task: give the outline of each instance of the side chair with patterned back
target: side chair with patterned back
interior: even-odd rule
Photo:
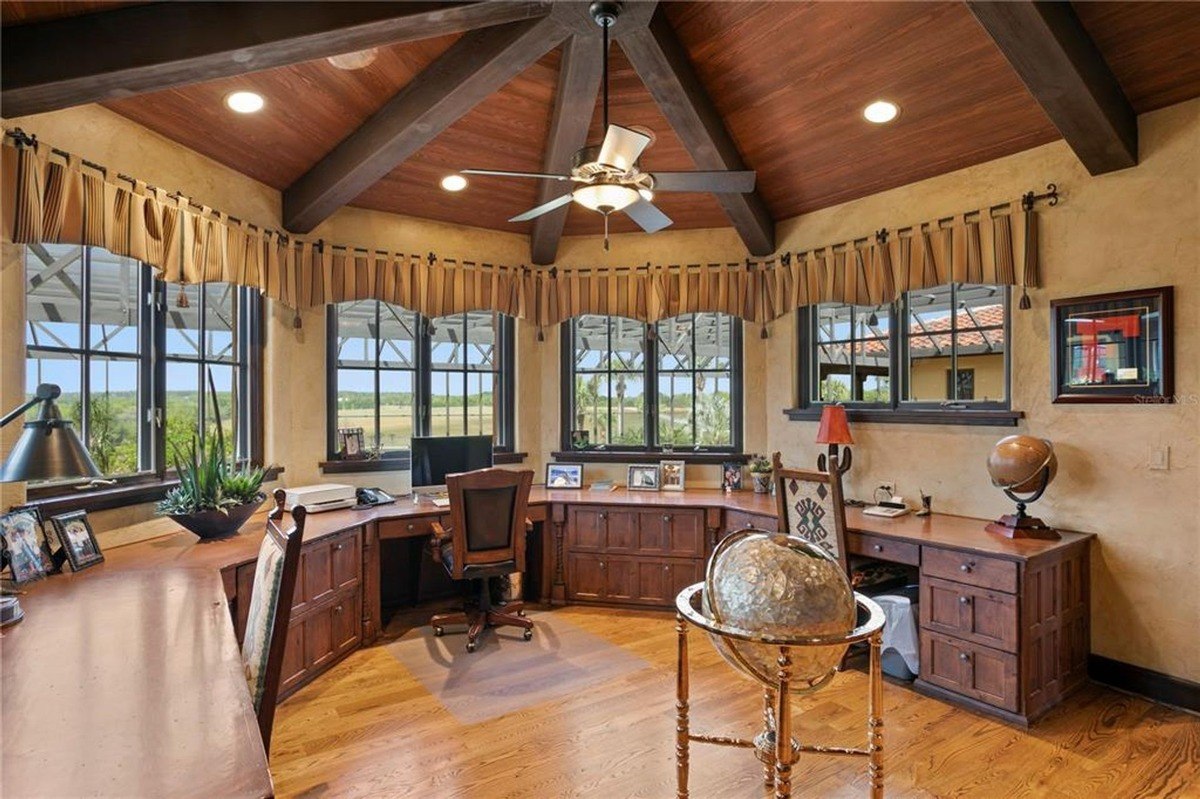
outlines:
[[[433,524],[432,552],[434,560],[442,564],[451,578],[457,581],[471,581],[477,591],[477,601],[469,602],[463,612],[435,615],[429,620],[436,636],[442,636],[446,624],[468,624],[467,652],[474,652],[479,634],[486,628],[506,625],[522,627],[526,641],[532,638],[533,622],[524,617],[523,602],[510,602],[501,607],[493,606],[488,584],[490,578],[507,576],[525,569],[526,534],[531,525],[526,515],[533,474],[531,470],[514,471],[496,468],[446,475],[450,506],[450,524],[448,529],[437,523]]]
[[[302,505],[291,510],[292,528],[285,531],[280,525],[284,510],[286,492],[279,487],[274,493],[276,506],[268,515],[265,534],[259,551],[242,648],[242,659],[265,750],[269,758],[271,736],[299,564],[306,510]]]
[[[838,561],[850,578],[850,572],[847,547],[846,522],[841,483],[837,475],[819,471],[788,469],[783,466],[780,453],[775,451],[772,458],[780,531],[806,540],[823,548]]]

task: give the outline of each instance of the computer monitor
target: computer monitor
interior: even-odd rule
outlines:
[[[493,463],[493,440],[491,436],[449,436],[445,437],[413,437],[411,444],[411,475],[413,490],[425,487],[444,487],[446,482],[445,475],[491,467]]]

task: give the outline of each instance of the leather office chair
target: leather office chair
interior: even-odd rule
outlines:
[[[299,564],[306,510],[303,506],[297,506],[291,511],[293,527],[285,532],[278,524],[284,513],[285,491],[281,487],[274,492],[276,506],[268,515],[265,533],[258,557],[242,649],[242,657],[245,673],[257,716],[264,748],[269,758],[271,735]]]
[[[516,471],[491,468],[446,476],[450,504],[450,525],[449,530],[434,522],[432,548],[434,560],[441,563],[454,581],[470,580],[477,584],[477,601],[468,603],[463,612],[435,615],[429,620],[436,636],[442,636],[446,624],[468,624],[466,651],[472,652],[476,649],[478,636],[486,628],[507,625],[523,628],[525,641],[532,638],[533,622],[524,617],[523,602],[510,602],[499,609],[493,606],[487,579],[525,571],[526,532],[531,525],[526,514],[533,474],[531,470]]]

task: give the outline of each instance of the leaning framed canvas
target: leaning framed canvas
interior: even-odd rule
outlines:
[[[546,482],[547,489],[582,489],[582,483],[583,463],[547,463]]]
[[[1149,289],[1053,300],[1051,304],[1052,326],[1052,382],[1053,402],[1060,403],[1173,403],[1173,287],[1161,287]]]
[[[0,544],[2,544],[3,560],[10,570],[12,583],[17,586],[43,579],[48,571],[42,544],[39,539],[40,519],[35,509],[21,509],[0,516]]]
[[[52,524],[73,571],[78,571],[103,562],[104,558],[85,511],[76,511],[51,517]]]
[[[628,490],[658,491],[660,487],[660,467],[656,465],[628,465],[627,486]]]

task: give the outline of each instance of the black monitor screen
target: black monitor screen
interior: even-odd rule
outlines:
[[[445,485],[445,475],[491,467],[493,463],[493,440],[491,436],[451,436],[447,437],[413,437],[411,444],[412,487],[417,487]]]

